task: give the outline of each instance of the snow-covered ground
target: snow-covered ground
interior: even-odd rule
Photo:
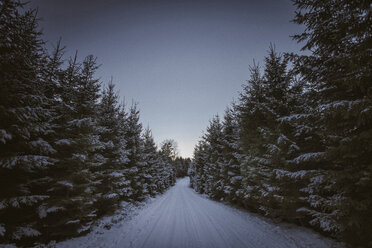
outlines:
[[[319,235],[307,229],[292,225],[284,224],[274,224],[264,218],[233,208],[222,203],[213,201],[193,191],[189,186],[189,179],[185,178],[177,181],[176,185],[170,189],[164,194],[152,200],[140,208],[132,210],[132,217],[120,219],[108,230],[102,225],[88,235],[63,242],[57,244],[57,247],[77,247],[81,248],[90,247],[118,247],[123,248],[127,247],[156,248],[178,248],[195,247],[226,248],[230,247],[235,248],[243,247],[248,248],[257,248],[266,247],[270,248],[309,247],[319,248],[326,247],[343,247],[342,245]]]

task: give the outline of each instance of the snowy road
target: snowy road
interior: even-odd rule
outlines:
[[[226,248],[231,247],[236,248],[243,247],[247,248],[254,247],[284,248],[293,247],[341,247],[333,242],[314,233],[309,230],[290,225],[275,225],[259,217],[211,200],[194,192],[189,186],[189,179],[185,178],[177,181],[175,186],[149,204],[128,222],[99,235],[93,234],[62,243],[60,247],[118,247],[123,248],[127,247],[142,248],[176,248],[197,247]]]

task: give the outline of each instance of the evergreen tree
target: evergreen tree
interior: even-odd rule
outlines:
[[[170,139],[167,139],[161,143],[161,146],[159,151],[160,157],[161,155],[162,172],[161,172],[163,180],[164,180],[163,185],[167,188],[174,185],[176,180],[176,176],[175,169],[173,164],[176,157],[178,153],[177,148],[177,144],[174,140]]]
[[[96,152],[102,145],[99,140],[96,115],[98,108],[97,101],[99,97],[100,84],[98,80],[94,78],[94,73],[97,68],[96,61],[93,56],[86,57],[82,64],[77,63],[76,56],[70,61],[64,76],[61,80],[61,98],[63,102],[61,106],[62,115],[59,135],[60,139],[55,142],[58,148],[58,157],[59,161],[56,165],[54,169],[50,174],[54,181],[52,186],[49,190],[53,197],[44,208],[45,209],[43,218],[47,217],[49,223],[48,228],[48,232],[50,232],[50,238],[59,239],[68,236],[76,235],[88,231],[93,223],[93,220],[96,216],[96,211],[94,207],[94,199],[93,195],[94,189],[100,182],[95,178],[92,172],[92,168],[103,164],[103,156]]]
[[[130,182],[129,190],[133,192],[133,198],[137,200],[141,198],[143,193],[143,184],[142,186],[139,174],[142,170],[142,167],[146,165],[144,160],[143,145],[143,140],[141,136],[142,130],[142,125],[139,121],[139,111],[137,108],[137,104],[132,104],[129,113],[127,120],[127,128],[126,132],[127,142],[128,157],[129,161],[127,171],[128,179]]]
[[[265,213],[275,217],[283,218],[288,220],[294,217],[298,199],[297,192],[295,185],[291,185],[281,178],[277,177],[277,173],[288,168],[287,162],[289,155],[297,146],[290,134],[290,127],[280,120],[285,116],[290,115],[293,102],[291,98],[292,74],[287,68],[288,64],[288,59],[280,54],[276,53],[272,45],[269,54],[265,59],[264,82],[264,92],[265,98],[263,104],[268,107],[271,115],[267,115],[266,126],[267,134],[270,134],[270,137],[263,137],[265,149],[264,156],[269,160],[269,173],[271,174],[263,184],[268,191],[265,202],[266,206]]]
[[[224,171],[222,159],[222,148],[223,150],[222,141],[222,124],[218,115],[211,120],[206,132],[196,147],[194,153],[194,160],[190,169],[189,174],[191,177],[191,184],[198,192],[207,194],[216,199],[221,199],[223,196],[224,184],[223,171]]]
[[[205,178],[206,176],[203,169],[206,163],[207,159],[207,145],[204,139],[200,140],[199,140],[197,145],[195,146],[194,151],[194,157],[188,173],[190,177],[190,183],[191,187],[195,189],[198,193],[204,193],[204,184],[206,179]]]
[[[265,187],[264,182],[267,181],[271,174],[269,167],[269,161],[266,153],[268,140],[271,136],[270,130],[267,125],[271,125],[269,117],[273,117],[273,113],[266,104],[269,102],[265,99],[264,77],[260,74],[260,68],[255,63],[251,68],[251,78],[244,87],[240,97],[240,101],[237,107],[238,110],[239,124],[241,131],[242,146],[245,156],[241,166],[241,171],[243,178],[242,184],[243,188],[243,200],[242,204],[247,208],[255,211],[260,210],[267,213],[266,205],[264,202],[269,194],[269,188]]]
[[[114,172],[118,178],[114,181],[114,186],[119,193],[120,199],[128,201],[133,193],[133,191],[130,186],[130,182],[128,172],[128,166],[129,160],[128,156],[129,152],[127,148],[127,136],[126,136],[128,128],[127,126],[128,124],[127,119],[128,115],[126,111],[124,102],[120,104],[118,115],[117,117],[118,119],[118,133],[117,142],[118,142],[116,150],[116,158],[115,162],[118,166],[117,174]]]
[[[177,143],[174,140],[170,139],[166,139],[168,140],[165,140],[161,143],[161,147],[160,152],[163,156],[171,161],[173,161],[177,158],[178,154],[178,147]]]
[[[216,199],[220,199],[223,195],[223,189],[224,187],[223,182],[223,178],[221,174],[223,170],[222,155],[221,157],[223,147],[222,144],[222,124],[218,115],[216,115],[210,122],[209,126],[207,128],[206,133],[203,138],[204,138],[208,145],[207,148],[207,154],[208,156],[206,164],[204,166],[204,172],[206,175],[206,180],[204,186],[204,192],[208,194],[212,197]]]
[[[191,161],[191,159],[187,158],[178,157],[174,160],[173,164],[174,162],[176,177],[181,178],[187,176],[188,169],[190,165]]]
[[[240,130],[237,117],[236,106],[231,107],[226,109],[223,122],[222,138],[222,164],[221,179],[223,183],[224,198],[228,201],[235,203],[238,203],[238,199],[242,198],[242,178],[240,168],[241,162],[244,156],[241,148],[240,139]]]
[[[144,141],[143,146],[144,157],[145,155],[146,166],[143,168],[146,168],[143,175],[142,182],[145,186],[146,192],[152,196],[156,195],[158,193],[163,191],[162,186],[161,188],[162,183],[161,181],[162,179],[160,175],[161,168],[160,167],[161,160],[160,156],[157,151],[157,147],[156,146],[150,129],[146,128],[143,135],[143,139]]]
[[[322,144],[317,151],[316,159],[322,166],[316,169],[322,172],[310,180],[316,185],[316,192],[307,191],[306,199],[309,205],[307,212],[311,217],[310,224],[344,238],[355,244],[372,244],[369,233],[372,228],[371,223],[367,220],[372,217],[371,207],[372,201],[370,192],[372,165],[371,125],[372,103],[370,94],[371,90],[371,33],[372,19],[370,9],[370,2],[364,1],[341,0],[336,3],[332,1],[312,1],[296,0],[294,2],[298,9],[294,21],[299,24],[305,25],[306,31],[293,37],[297,40],[305,43],[303,49],[312,51],[310,56],[294,56],[298,70],[316,93],[315,97],[317,105],[312,112],[316,121],[312,126],[321,131]]]
[[[296,147],[295,142],[290,139],[288,128],[281,120],[284,116],[288,116],[291,111],[291,93],[292,75],[287,69],[288,59],[275,52],[273,46],[270,46],[269,54],[265,59],[265,66],[263,75],[261,77],[259,67],[255,64],[251,69],[251,78],[245,88],[240,98],[240,102],[237,107],[242,139],[243,150],[246,156],[242,164],[242,170],[244,194],[244,205],[253,210],[275,217],[291,216],[296,208],[293,203],[297,200],[289,201],[290,196],[294,192],[287,192],[287,189],[293,189],[286,184],[277,174],[287,168],[287,153]]]
[[[111,80],[107,86],[103,90],[100,103],[98,107],[98,116],[99,138],[100,142],[102,142],[102,146],[99,150],[99,153],[102,157],[103,164],[92,169],[95,176],[99,181],[96,192],[97,201],[95,202],[95,206],[98,210],[97,216],[100,216],[116,209],[120,201],[122,194],[122,182],[126,180],[123,171],[124,167],[128,161],[126,149],[126,143],[122,133],[120,131],[121,120],[120,107],[118,103],[119,98],[114,89],[115,87]]]
[[[43,78],[44,61],[46,56],[43,50],[43,41],[41,40],[35,11],[22,9],[25,4],[15,1],[0,1],[0,8],[0,137],[0,240],[28,244],[41,235],[40,224],[38,220],[38,209],[50,196],[45,190],[45,186],[49,179],[46,172],[56,162],[52,155],[56,152],[52,144],[48,143],[48,138],[53,131],[53,127],[49,121],[53,118],[51,108],[46,104],[51,102],[47,94],[47,85]]]
[[[58,42],[52,54],[48,54],[44,48],[44,43],[40,36],[35,10],[23,10],[24,5],[18,1],[4,0],[0,2],[0,193],[0,243],[14,243],[21,246],[34,246],[54,240],[59,240],[86,233],[97,219],[116,210],[119,206],[120,201],[143,200],[148,194],[156,195],[175,183],[174,165],[157,150],[149,129],[141,138],[142,126],[139,122],[139,112],[135,105],[126,113],[124,105],[118,105],[118,97],[111,82],[101,93],[99,80],[94,77],[98,67],[94,56],[88,56],[81,62],[77,62],[77,54],[64,65],[63,56],[63,47]]]

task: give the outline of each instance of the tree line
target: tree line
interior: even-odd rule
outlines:
[[[121,103],[113,81],[103,86],[95,74],[98,68],[96,58],[91,55],[79,62],[76,54],[71,58],[64,60],[64,49],[59,42],[53,51],[49,53],[39,31],[36,10],[26,10],[23,3],[15,0],[1,0],[0,5],[0,243],[9,243],[28,246],[83,234],[89,231],[99,217],[113,213],[119,208],[122,201],[141,201],[150,196],[162,193],[175,183],[176,173],[181,174],[178,164],[167,149],[173,149],[173,144],[170,140],[163,142],[161,149],[157,148],[150,129],[143,127],[139,120],[139,111],[136,103],[128,107]],[[176,161],[184,161],[181,157]]]
[[[309,55],[301,55],[292,53],[280,54],[271,45],[262,67],[255,64],[250,68],[250,78],[243,87],[238,101],[226,109],[222,121],[217,114],[210,122],[205,133],[195,148],[193,161],[189,172],[192,187],[198,192],[207,194],[215,199],[227,201],[275,219],[283,220],[311,227],[316,230],[356,246],[372,246],[371,234],[372,230],[372,83],[372,18],[369,1],[340,0],[336,1],[293,0],[297,10],[293,21],[304,26],[305,31],[292,37],[297,41],[304,43],[303,49]]]

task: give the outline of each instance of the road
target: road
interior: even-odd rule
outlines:
[[[339,245],[307,229],[287,224],[274,224],[263,218],[209,199],[205,196],[198,194],[189,187],[189,177],[177,181],[176,185],[170,189],[163,195],[157,198],[142,209],[131,220],[117,228],[102,234],[98,237],[93,237],[73,243],[67,243],[67,246],[92,247],[117,247],[124,248],[128,247],[139,248],[224,248],[265,248],[314,247],[318,248],[325,247],[342,247]]]

